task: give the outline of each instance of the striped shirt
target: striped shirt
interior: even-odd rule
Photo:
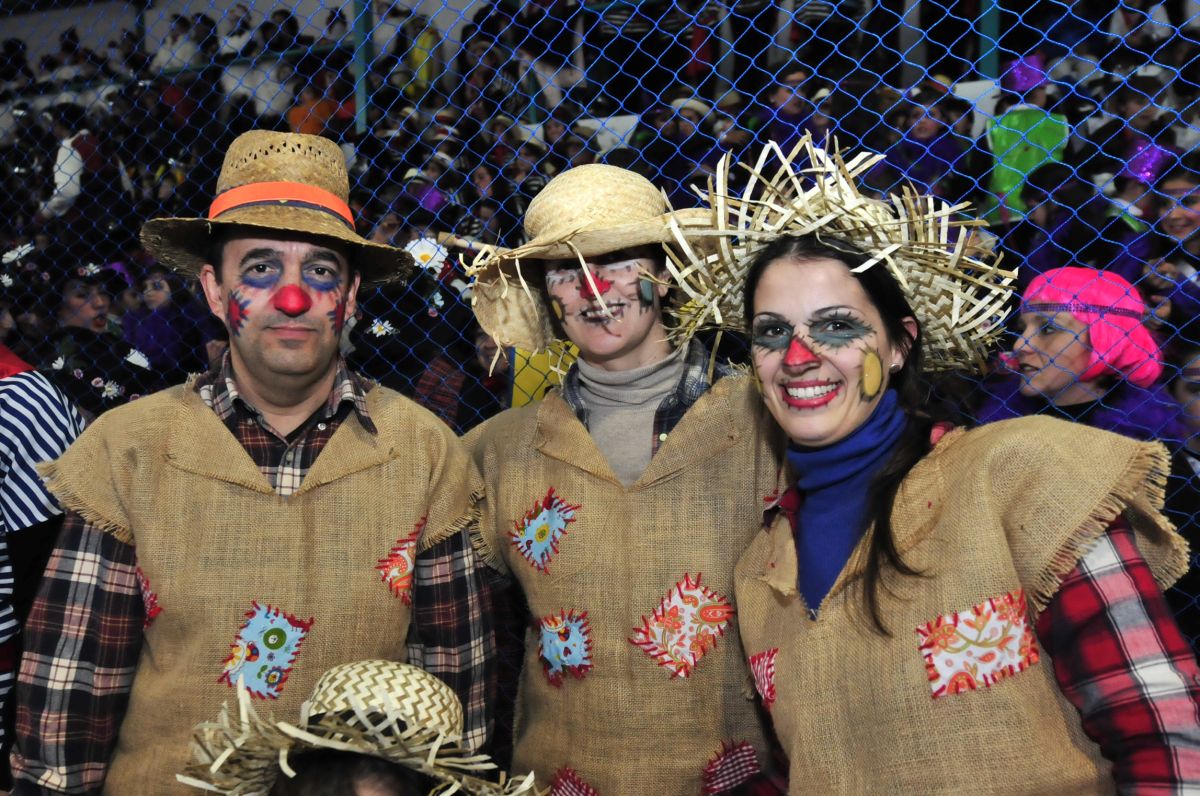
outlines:
[[[8,550],[7,534],[21,531],[61,514],[61,509],[45,488],[35,468],[36,464],[58,458],[82,431],[83,421],[78,411],[57,386],[37,371],[27,371],[0,379],[0,650],[12,649],[14,654],[0,653],[0,712],[4,709],[16,676],[15,638],[19,629],[19,621],[13,607],[15,577]],[[0,743],[5,741],[4,725],[0,723]],[[20,573],[25,578],[34,573]]]

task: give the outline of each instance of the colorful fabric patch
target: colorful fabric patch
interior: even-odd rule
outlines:
[[[734,610],[726,598],[701,585],[701,574],[697,573],[694,582],[686,572],[683,581],[676,584],[654,611],[651,618],[642,617],[642,626],[634,629],[634,636],[628,641],[640,647],[661,665],[670,669],[672,677],[688,677],[704,655],[714,648],[734,614]]]
[[[508,534],[513,545],[535,568],[544,573],[553,557],[558,552],[560,539],[566,534],[566,526],[574,521],[576,512],[581,506],[567,504],[562,498],[556,495],[552,486],[545,497],[535,503],[522,519],[514,522],[515,529]]]
[[[581,680],[593,667],[591,653],[590,625],[587,620],[587,613],[564,609],[557,615],[553,614],[542,619],[539,624],[540,635],[539,652],[549,682],[556,686],[562,685],[564,674],[568,673]]]
[[[702,779],[702,794],[723,793],[736,787],[757,774],[761,770],[755,750],[748,742],[743,741],[736,743],[722,742],[720,750],[708,761],[704,769]]]
[[[564,767],[555,772],[551,785],[551,796],[599,796],[598,792],[579,777],[574,770],[569,767]]]
[[[988,686],[1024,670],[1038,662],[1039,654],[1028,616],[1026,599],[1022,588],[1001,596],[991,598],[967,611],[953,612],[916,628],[921,641],[919,648],[924,656],[933,698],[975,689],[980,685]]]
[[[400,598],[405,605],[412,606],[412,589],[417,541],[426,522],[426,518],[421,518],[413,532],[397,541],[386,558],[380,560],[376,566],[383,580],[395,596]]]
[[[144,604],[145,610],[143,629],[147,629],[153,621],[162,611],[157,594],[152,589],[147,578],[140,566],[135,568],[135,574]]]
[[[280,695],[302,643],[313,624],[313,618],[304,621],[270,606],[263,606],[255,601],[239,631],[224,665],[224,672],[219,679],[234,688],[239,678],[243,678],[250,694],[259,698],[276,698]]]
[[[763,701],[764,708],[770,710],[776,698],[775,677],[775,659],[779,649],[774,648],[749,656],[749,665],[758,691]]]

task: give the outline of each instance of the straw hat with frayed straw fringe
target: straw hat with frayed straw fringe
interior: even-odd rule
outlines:
[[[252,130],[237,137],[226,153],[217,183],[216,194],[207,218],[159,218],[145,222],[140,233],[144,247],[160,261],[183,273],[197,275],[208,258],[208,249],[213,233],[223,227],[306,233],[349,244],[353,263],[366,283],[383,283],[408,276],[414,266],[412,256],[400,249],[368,241],[356,233],[353,216],[348,204],[349,186],[345,157],[337,144],[326,138],[309,135]]]
[[[538,288],[530,285],[529,279],[539,283],[544,279],[544,260],[579,259],[587,280],[594,285],[586,258],[627,248],[656,244],[669,245],[692,229],[709,229],[714,224],[710,210],[672,210],[664,194],[636,172],[604,164],[590,164],[572,168],[553,178],[529,204],[523,223],[529,242],[512,249],[484,249],[468,268],[468,274],[476,279],[472,302],[479,324],[501,344],[535,352],[546,350],[556,339],[550,320],[550,311]]]
[[[375,756],[423,773],[439,783],[431,793],[441,796],[456,793],[496,796],[539,795],[532,773],[520,779],[491,781],[475,775],[494,771],[497,767],[486,755],[472,755],[458,746],[463,732],[463,710],[455,693],[439,679],[416,666],[383,660],[366,660],[334,666],[319,679],[310,698],[303,704],[300,724],[263,720],[256,714],[248,690],[239,682],[237,712],[231,712],[227,703],[216,721],[196,726],[192,744],[195,761],[176,779],[187,785],[228,796],[255,796],[268,793],[279,776],[295,776],[288,757],[314,750],[331,750]]]
[[[847,157],[818,146],[806,134],[788,154],[771,141],[754,162],[737,164],[749,174],[745,188],[736,196],[731,187],[733,163],[728,155],[722,160],[704,196],[717,223],[706,232],[675,230],[675,246],[668,249],[668,271],[685,299],[674,308],[676,334],[688,336],[703,328],[743,330],[743,290],[749,265],[763,247],[783,235],[823,235],[853,244],[870,258],[855,271],[886,266],[902,288],[922,330],[927,371],[982,368],[988,351],[1002,333],[1016,271],[1002,269],[994,251],[996,237],[984,231],[985,222],[964,216],[970,203],[953,205],[934,197],[920,195],[909,187],[883,201],[861,194],[856,180],[884,156],[864,152]],[[709,241],[710,247],[701,251],[695,242]]]

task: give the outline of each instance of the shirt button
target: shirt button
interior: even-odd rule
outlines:
[[[323,431],[327,429],[327,424],[323,422],[318,424],[317,428],[319,429],[317,430]]]
[[[661,442],[665,441],[668,437],[668,433],[660,433],[658,436],[658,440]]]

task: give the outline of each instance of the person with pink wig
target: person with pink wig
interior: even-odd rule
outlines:
[[[1148,310],[1138,292],[1122,275],[1090,268],[1065,267],[1050,270],[1032,280],[1022,297],[1017,331],[1019,336],[1012,352],[1001,356],[1005,366],[1020,378],[1006,374],[984,381],[985,402],[975,415],[980,423],[1033,414],[1050,414],[1140,439],[1182,439],[1178,408],[1158,382],[1164,370],[1159,344],[1143,322]]]

